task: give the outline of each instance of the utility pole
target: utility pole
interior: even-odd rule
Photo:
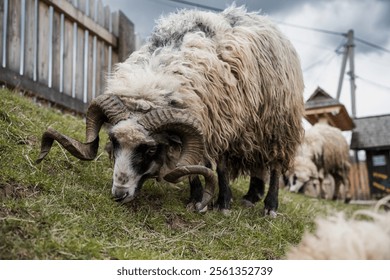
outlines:
[[[343,53],[343,57],[340,74],[337,92],[337,100],[341,99],[340,98],[343,81],[344,76],[347,62],[348,58],[349,60],[349,72],[347,73],[350,77],[351,99],[351,108],[352,118],[356,118],[356,102],[355,93],[356,87],[355,83],[354,62],[354,46],[355,48],[354,39],[354,32],[352,29],[348,31],[348,33],[344,35],[347,37],[347,42],[344,49]]]
[[[351,109],[352,119],[356,119],[356,102],[355,93],[356,87],[355,83],[354,60],[354,46],[355,48],[354,39],[354,32],[351,28],[347,34],[343,34],[347,37],[347,42],[344,48],[343,54],[343,58],[341,68],[337,92],[337,100],[341,99],[340,98],[343,81],[347,62],[349,58],[349,72],[346,73],[350,76],[351,103]],[[359,163],[358,154],[355,149],[353,153],[354,155],[354,159],[359,176],[358,177],[358,186],[357,191],[357,196],[360,197],[361,183],[360,173],[361,174]],[[352,196],[352,189],[349,189],[348,194]]]

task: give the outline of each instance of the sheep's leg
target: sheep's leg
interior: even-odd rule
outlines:
[[[351,200],[352,198],[352,195],[350,191],[349,187],[350,186],[346,187],[346,191],[344,201],[347,205]]]
[[[344,202],[348,204],[351,199],[351,196],[349,188],[349,181],[348,179],[344,179],[344,176],[338,175],[334,175],[335,183],[335,192],[333,196],[333,200],[342,199],[344,199]],[[340,194],[340,190],[341,184],[344,184],[344,193]]]
[[[202,183],[198,175],[191,175],[193,176],[189,176],[190,192],[190,197],[189,202],[187,205],[187,209],[194,210],[196,204],[202,201],[203,195],[203,188]],[[212,164],[208,161],[207,160],[205,166],[208,168],[212,169]],[[201,212],[206,212],[207,210],[207,206],[200,211]]]
[[[190,197],[188,205],[187,203],[187,208],[191,209],[195,209],[194,206],[196,203],[201,202],[202,199],[203,189],[202,183],[198,175],[191,175],[193,176],[189,176],[190,192]]]
[[[333,175],[335,182],[335,188],[332,200],[337,200],[339,198],[340,192],[340,187],[342,182],[342,178],[339,175],[335,174]]]
[[[218,181],[219,191],[217,202],[217,206],[222,212],[227,213],[231,206],[232,194],[231,189],[229,183],[229,174],[226,168],[225,163],[224,161],[218,163],[217,168]]]
[[[265,184],[262,178],[258,178],[253,176],[250,179],[249,189],[246,195],[245,194],[242,201],[244,206],[248,207],[252,207],[254,206],[256,202],[260,201],[263,196],[264,196],[264,192]]]
[[[348,179],[348,174],[345,174],[343,181],[345,190],[345,196],[344,201],[345,203],[349,203],[351,201],[352,197],[350,186],[349,177]]]
[[[278,202],[279,182],[279,178],[281,174],[279,170],[275,169],[274,168],[271,172],[270,177],[270,182],[269,187],[266,198],[265,198],[264,202],[265,206],[264,209],[264,213],[265,215],[269,215],[272,217],[276,217],[276,212],[278,208]]]

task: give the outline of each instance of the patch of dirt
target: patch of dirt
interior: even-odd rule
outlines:
[[[189,224],[184,218],[179,215],[175,214],[169,214],[166,218],[166,222],[168,226],[171,230],[174,230],[186,228],[190,225]]]
[[[41,188],[37,185],[33,186],[31,185],[25,186],[16,182],[0,182],[0,198],[11,198],[20,199],[24,198],[38,195],[41,191]]]

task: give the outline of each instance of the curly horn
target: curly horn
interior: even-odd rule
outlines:
[[[130,116],[130,112],[117,96],[113,95],[105,94],[99,96],[92,101],[88,109],[86,117],[86,143],[82,143],[74,139],[64,135],[53,129],[49,128],[42,136],[41,151],[36,163],[40,163],[49,152],[54,141],[55,140],[74,156],[82,160],[92,160],[96,157],[99,145],[99,132],[102,126],[105,122],[109,122],[115,124],[121,120],[126,119]]]

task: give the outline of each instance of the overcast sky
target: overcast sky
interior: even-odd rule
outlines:
[[[390,0],[319,0],[315,1],[303,0],[272,0],[236,0],[236,5],[245,5],[249,11],[258,11],[274,20],[280,28],[290,39],[300,55],[305,82],[305,101],[319,86],[335,98],[339,78],[342,56],[335,51],[346,41],[344,36],[325,33],[291,26],[296,25],[317,29],[333,31],[337,33],[347,33],[349,29],[353,29],[357,38],[384,48],[384,50],[369,46],[359,41],[355,41],[355,54],[356,96],[356,117],[390,114]],[[183,1],[161,0],[103,0],[114,10],[122,10],[134,24],[136,32],[143,38],[147,38],[152,30],[156,19],[182,8],[195,8],[178,2],[190,2],[212,7],[219,9],[223,9],[234,1],[226,0],[191,0]],[[342,92],[340,101],[346,106],[347,110],[351,113],[349,76],[345,74]],[[346,72],[350,71],[347,65]]]

